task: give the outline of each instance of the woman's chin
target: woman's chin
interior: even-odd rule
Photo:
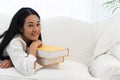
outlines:
[[[38,40],[38,38],[34,38],[34,39],[31,40],[33,41]]]

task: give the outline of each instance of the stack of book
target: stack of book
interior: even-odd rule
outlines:
[[[67,48],[60,47],[56,46],[44,45],[42,45],[42,46],[38,48],[38,60],[39,64],[44,65],[42,66],[46,66],[58,64],[64,62],[64,57],[65,57],[69,55],[69,49]]]

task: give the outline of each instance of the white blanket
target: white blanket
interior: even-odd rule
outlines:
[[[96,47],[94,51],[94,58],[98,57],[100,55],[105,54],[105,53],[110,51],[111,49],[112,48],[118,44],[120,43],[120,16],[118,16],[114,17],[111,21],[110,19],[107,23],[108,24],[103,26],[106,28],[104,31],[103,30],[99,36],[99,38],[98,38],[96,43]]]
[[[94,62],[94,63],[91,68],[90,71],[91,69],[92,75],[95,75],[93,76],[102,80],[120,80],[120,62],[114,57],[110,55],[101,55],[101,56],[97,58]]]

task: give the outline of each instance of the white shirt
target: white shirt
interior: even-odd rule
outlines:
[[[39,64],[37,63],[36,62],[36,67],[34,70],[35,62],[37,59],[36,57],[30,54],[28,54],[26,50],[27,50],[27,45],[20,35],[19,35],[17,36],[11,40],[11,41],[7,47],[6,46],[6,51],[7,53],[10,57],[14,65],[14,66],[18,72],[19,72],[24,75],[31,75],[37,70],[43,67]]]

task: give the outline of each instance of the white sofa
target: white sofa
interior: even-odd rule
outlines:
[[[93,57],[93,52],[95,47],[95,43],[98,37],[102,31],[103,30],[105,29],[104,26],[105,25],[110,21],[108,20],[113,20],[111,19],[104,21],[106,22],[94,23],[95,24],[91,23],[83,22],[82,21],[66,17],[52,17],[54,18],[49,18],[42,20],[41,19],[42,25],[42,39],[44,44],[46,44],[60,46],[66,47],[70,49],[70,53],[68,57],[65,58],[65,62],[60,64],[60,65],[59,69],[48,69],[50,68],[42,69],[40,70],[33,75],[31,76],[23,76],[17,72],[14,68],[6,69],[0,69],[0,78],[3,79],[14,79],[18,78],[24,80],[30,79],[45,80],[101,80],[91,76],[88,70],[88,67],[91,61],[90,62],[92,55]],[[11,18],[11,16],[0,14],[0,25],[1,31],[0,29],[0,34],[5,30],[6,30],[10,22]],[[100,76],[99,78],[101,78]],[[112,80],[111,78],[110,80]]]

